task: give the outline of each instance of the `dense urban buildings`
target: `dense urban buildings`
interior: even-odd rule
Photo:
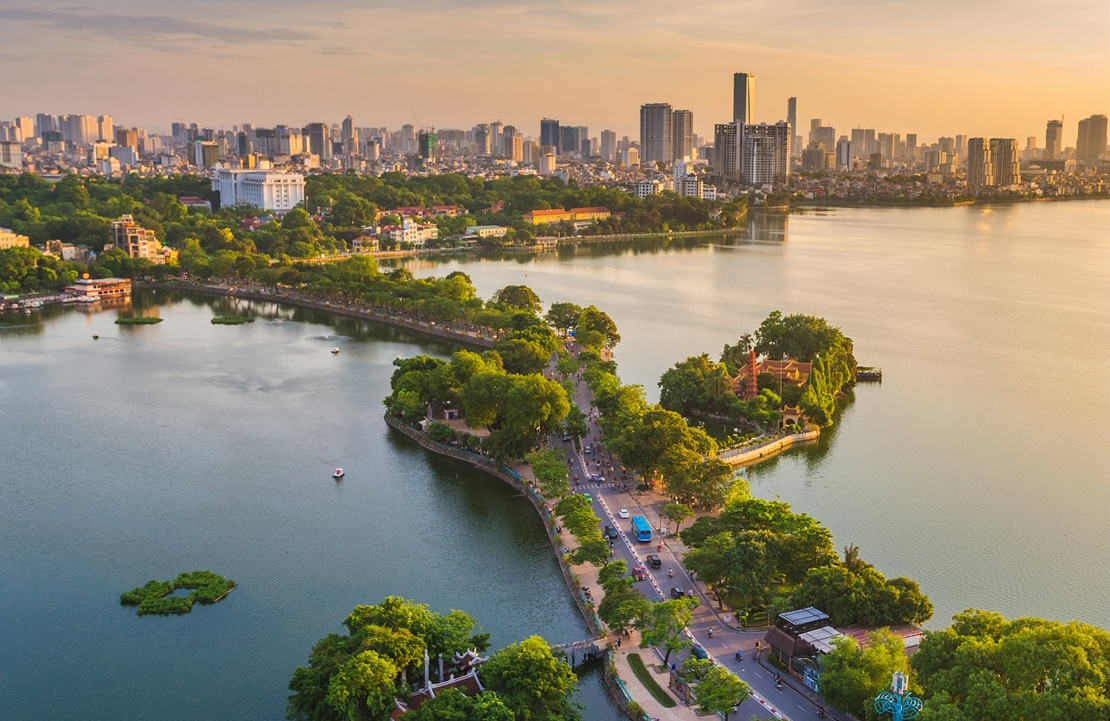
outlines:
[[[1076,158],[1081,162],[1094,165],[1099,157],[1105,153],[1107,141],[1107,116],[1100,114],[1091,116],[1078,122],[1078,132],[1076,144]]]

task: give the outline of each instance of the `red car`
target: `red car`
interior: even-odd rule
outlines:
[[[645,580],[646,576],[646,571],[641,567],[637,566],[632,568],[631,574],[635,581],[640,581]]]

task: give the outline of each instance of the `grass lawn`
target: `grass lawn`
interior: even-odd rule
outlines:
[[[659,685],[652,674],[646,667],[639,655],[634,653],[628,655],[629,664],[637,677],[657,701],[663,706],[667,708],[675,707],[677,703],[673,697],[664,689]]]

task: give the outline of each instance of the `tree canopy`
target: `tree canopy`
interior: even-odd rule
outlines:
[[[924,707],[918,718],[922,721],[999,721],[1015,719],[1090,721],[1110,719],[1110,634],[1103,629],[1075,621],[1064,623],[1037,618],[1020,618],[1008,621],[998,613],[972,609],[956,615],[951,625],[943,630],[928,632],[910,663],[924,691]]]

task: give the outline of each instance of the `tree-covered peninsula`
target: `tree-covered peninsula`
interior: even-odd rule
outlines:
[[[489,634],[479,631],[475,618],[457,609],[443,615],[429,610],[427,606],[389,595],[381,604],[356,607],[343,623],[346,634],[331,634],[319,640],[310,652],[307,666],[297,667],[289,684],[290,691],[287,717],[292,721],[375,721],[388,718],[391,710],[412,705],[404,718],[419,721],[434,721],[447,718],[510,721],[517,719],[580,719],[579,707],[570,699],[578,679],[571,668],[540,636],[532,636],[483,658],[489,647]],[[476,677],[480,685],[464,683],[467,678]]]

